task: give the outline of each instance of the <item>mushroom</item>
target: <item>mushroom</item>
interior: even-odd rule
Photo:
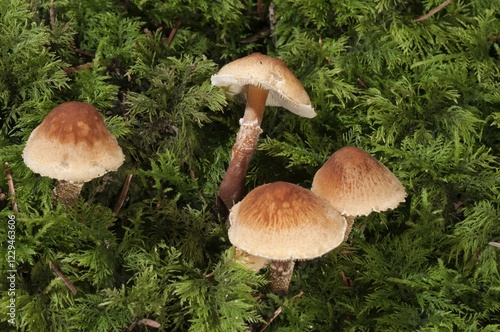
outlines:
[[[22,154],[25,163],[33,172],[59,180],[54,190],[55,199],[65,205],[72,205],[77,200],[84,183],[111,171],[115,171],[124,161],[124,155],[116,139],[107,129],[99,112],[91,105],[81,102],[72,101],[63,103],[51,110],[40,125],[31,132]]]
[[[252,255],[244,251],[239,248],[235,247],[235,260],[240,263],[257,272],[261,269],[265,267],[269,262],[270,261],[266,258],[254,255]]]
[[[336,210],[346,217],[348,224],[344,242],[348,238],[356,216],[368,215],[372,212],[379,212],[396,208],[400,203],[405,201],[406,193],[402,184],[392,172],[378,160],[360,148],[349,146],[340,149],[333,153],[327,161],[316,173],[313,180],[311,191],[329,201]]]
[[[297,185],[285,182],[268,183],[254,189],[241,201],[233,206],[229,214],[230,226],[228,233],[230,242],[238,248],[252,255],[270,259],[270,286],[272,291],[278,294],[287,294],[295,260],[303,260],[316,258],[339,246],[342,242],[346,227],[346,221],[327,201],[308,190]]]
[[[262,131],[260,127],[266,105],[271,106],[281,106],[302,117],[311,118],[316,115],[308,95],[300,82],[286,66],[282,60],[264,55],[260,53],[254,53],[248,56],[238,59],[222,67],[219,72],[211,77],[212,84],[227,89],[228,95],[235,95],[240,94],[246,97],[246,106],[243,118],[240,121],[240,128],[233,147],[231,160],[226,173],[219,187],[218,198],[222,200],[228,210],[236,203],[242,199],[245,179],[251,157],[255,153],[259,136]]]

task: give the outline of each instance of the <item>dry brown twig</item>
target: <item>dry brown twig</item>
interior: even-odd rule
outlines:
[[[282,306],[281,306],[277,308],[271,317],[267,319],[265,324],[260,328],[259,332],[263,332],[282,311]],[[292,297],[292,301],[293,301],[302,296],[305,293],[301,290],[300,289],[299,293]]]
[[[12,205],[12,209],[14,212],[18,212],[18,208],[17,204],[15,200],[15,189],[12,174],[9,168],[9,166],[8,162],[5,162],[4,165],[5,175],[6,175],[9,191],[10,196]]]
[[[180,19],[178,19],[175,25],[170,32],[167,42],[167,46],[170,46],[175,36],[175,35],[180,27],[182,23],[182,20]]]
[[[133,175],[134,174],[128,174],[124,182],[119,198],[116,203],[113,209],[114,214],[118,214],[121,208],[122,207],[128,193],[128,192]]]
[[[50,20],[50,24],[51,30],[54,30],[55,28],[55,17],[54,4],[54,0],[50,0],[49,11]]]
[[[63,282],[73,295],[77,295],[77,291],[73,284],[64,276],[60,270],[58,270],[56,266],[51,262],[49,262],[49,265],[51,269]]]
[[[415,23],[422,21],[430,17],[435,14],[441,10],[446,6],[452,2],[452,0],[446,0],[438,6],[430,11],[428,13],[413,20]]]

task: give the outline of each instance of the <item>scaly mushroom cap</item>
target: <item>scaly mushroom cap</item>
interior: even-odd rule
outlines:
[[[327,200],[343,215],[354,216],[367,215],[373,212],[378,212],[396,208],[400,203],[405,201],[406,193],[404,187],[392,172],[380,162],[363,150],[358,148],[349,146],[340,149],[331,155],[327,161],[316,173],[313,180],[311,191]]]
[[[26,144],[23,154],[24,163],[34,172],[54,179],[75,182],[87,182],[108,172],[116,170],[124,162],[124,156],[115,138],[107,129],[99,112],[92,106],[85,103],[72,101],[64,103],[56,107],[50,112],[39,126],[33,130]]]
[[[254,53],[245,57],[236,60],[222,67],[219,72],[211,77],[212,85],[226,88],[229,95],[243,94],[246,98],[246,85],[255,85],[270,91],[266,101],[266,105],[283,107],[296,114],[302,117],[311,118],[316,116],[309,97],[307,93],[300,82],[296,77],[287,67],[281,59],[269,57],[260,53]]]
[[[245,198],[231,209],[230,217],[229,239],[233,245],[253,255],[275,260],[311,259],[320,256],[337,247],[342,243],[346,226],[346,221],[327,201],[317,196],[309,190],[296,185],[284,182],[276,182],[260,186],[251,191]]]

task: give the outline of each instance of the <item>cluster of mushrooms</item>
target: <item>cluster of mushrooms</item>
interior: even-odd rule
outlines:
[[[406,199],[405,188],[392,172],[380,162],[363,150],[352,146],[344,147],[333,153],[325,164],[315,173],[311,190],[289,183],[280,181],[262,185],[252,190],[244,197],[244,184],[249,162],[256,149],[265,106],[280,106],[302,117],[311,118],[316,115],[307,93],[300,82],[282,60],[255,53],[225,65],[212,79],[212,84],[224,88],[229,95],[241,95],[246,98],[246,107],[232,151],[231,161],[218,191],[219,198],[230,212],[228,235],[230,241],[241,255],[241,261],[257,271],[269,264],[270,289],[277,294],[287,294],[294,267],[294,261],[312,259],[327,253],[347,240],[356,217],[395,208]]]
[[[281,60],[258,53],[254,53],[223,66],[211,79],[213,85],[224,88],[229,96],[240,95],[246,99],[246,107],[232,151],[232,157],[218,191],[218,203],[229,212],[228,238],[239,254],[240,261],[257,271],[269,264],[270,288],[277,294],[287,294],[294,267],[294,261],[311,259],[321,256],[337,247],[347,239],[356,217],[395,208],[405,200],[406,192],[399,180],[383,164],[361,149],[354,147],[345,147],[333,153],[326,163],[315,173],[311,190],[289,183],[280,181],[259,186],[245,195],[245,179],[251,159],[257,148],[258,138],[262,131],[260,126],[266,105],[282,107],[302,117],[311,118],[316,115],[308,95],[300,82]],[[71,205],[76,202],[84,183],[120,167],[125,159],[115,137],[108,131],[99,112],[91,105],[82,102],[70,101],[55,107],[31,134],[23,152],[24,163],[34,172],[58,180],[53,199],[65,205]]]

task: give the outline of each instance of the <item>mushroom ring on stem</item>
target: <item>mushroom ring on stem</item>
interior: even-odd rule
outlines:
[[[231,160],[226,173],[220,185],[218,195],[229,210],[232,206],[243,198],[244,184],[250,160],[256,150],[258,138],[262,131],[260,127],[263,117],[265,106],[281,106],[302,117],[311,118],[316,115],[308,95],[300,82],[288,68],[282,60],[264,55],[260,53],[254,53],[248,56],[238,59],[222,67],[218,73],[212,76],[211,81],[213,85],[225,88],[229,95],[243,95],[246,99],[246,105],[244,115],[240,122],[240,128],[233,147]]]
[[[124,155],[116,139],[107,129],[100,113],[91,105],[81,102],[72,101],[63,103],[51,110],[43,121],[30,135],[22,154],[25,164],[34,172],[58,180],[58,184],[54,190],[55,198],[63,204],[70,205],[76,201],[84,183],[100,176],[108,172],[117,170],[124,161]]]
[[[396,208],[400,203],[405,201],[406,193],[404,187],[394,174],[383,164],[365,151],[356,147],[348,146],[340,149],[333,153],[327,161],[316,173],[313,180],[311,191],[324,198],[347,219],[348,223],[345,240],[347,240],[356,216],[367,215],[373,212],[379,212]]]
[[[287,294],[295,260],[303,260],[317,258],[342,244],[347,222],[326,200],[316,195],[309,190],[287,182],[276,182],[260,186],[250,191],[242,201],[233,206],[230,213],[230,227],[228,231],[229,240],[235,246],[252,255],[266,258],[270,260],[270,282],[271,290],[278,294]]]

